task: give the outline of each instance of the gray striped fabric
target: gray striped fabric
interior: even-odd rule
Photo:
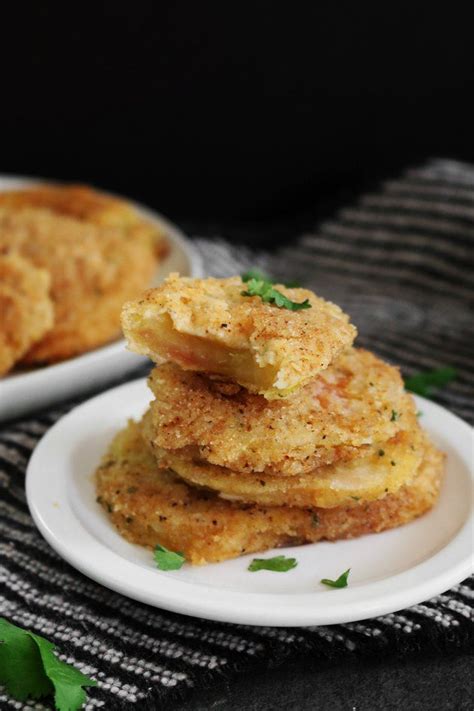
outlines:
[[[252,669],[268,667],[301,653],[335,663],[352,657],[463,650],[473,645],[472,607],[474,579],[470,579],[434,599],[404,611],[360,623],[318,628],[276,629],[212,623],[157,610],[129,600],[86,579],[59,558],[36,531],[26,507],[23,484],[26,461],[39,438],[71,404],[4,426],[0,434],[0,615],[53,640],[64,658],[98,680],[98,687],[90,690],[87,709],[168,709],[180,699],[215,681]],[[387,182],[379,192],[362,197],[356,206],[342,210],[336,218],[271,254],[230,245],[222,240],[196,239],[208,274],[226,276],[256,265],[277,277],[294,278],[343,306],[360,329],[358,343],[401,365],[406,374],[442,365],[456,366],[460,376],[438,396],[438,401],[466,420],[473,421],[474,191],[474,167],[450,161],[433,160],[423,167],[407,171],[400,179]],[[18,704],[0,692],[0,708],[48,708],[40,704]]]

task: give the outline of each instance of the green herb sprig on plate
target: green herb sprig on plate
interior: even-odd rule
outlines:
[[[54,653],[55,647],[51,642],[40,636],[16,626],[0,617],[0,682],[11,696],[21,702],[29,698],[38,699],[48,696],[54,696],[55,707],[59,711],[76,711],[82,707],[88,698],[83,687],[95,686],[96,682],[83,674],[76,668],[60,660]]]
[[[429,398],[433,395],[436,390],[448,384],[457,377],[457,372],[454,368],[448,366],[428,371],[419,373],[404,379],[406,389],[416,394]]]
[[[154,548],[154,558],[157,565],[158,569],[165,571],[178,570],[182,567],[185,561],[185,556],[181,553],[172,551],[159,544]]]
[[[279,555],[272,558],[263,559],[261,558],[254,558],[248,567],[249,572],[256,572],[262,570],[267,570],[275,572],[286,572],[296,567],[298,563],[295,558],[288,558],[283,555]]]
[[[320,581],[321,583],[330,587],[337,588],[343,588],[348,586],[348,577],[350,572],[350,568],[345,571],[335,580],[327,579],[325,578]]]

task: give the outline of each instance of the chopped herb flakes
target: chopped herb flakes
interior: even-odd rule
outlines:
[[[456,378],[458,372],[453,368],[448,366],[416,374],[412,376],[405,378],[405,388],[410,391],[419,395],[429,398],[433,395],[436,390],[446,385]]]
[[[259,296],[263,302],[275,304],[278,308],[283,308],[294,311],[311,308],[311,305],[308,299],[302,302],[295,302],[291,300],[279,291],[273,288],[273,283],[265,279],[251,278],[247,281],[243,281],[247,284],[247,290],[240,293],[244,296]]]
[[[157,545],[154,551],[154,558],[157,565],[158,569],[166,571],[181,569],[185,561],[185,557],[182,553],[169,550],[163,546]]]
[[[249,572],[256,572],[262,570],[267,570],[275,572],[286,572],[296,567],[298,563],[295,558],[286,558],[283,554],[272,558],[263,559],[259,558],[254,558],[248,567]]]
[[[400,417],[400,413],[392,409],[390,421],[397,421]]]
[[[348,586],[348,577],[350,572],[350,568],[349,568],[339,576],[336,580],[326,579],[322,579],[320,582],[325,585],[335,588],[343,588]]]

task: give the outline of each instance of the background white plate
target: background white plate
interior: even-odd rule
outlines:
[[[59,421],[45,436],[35,450],[28,468],[26,487],[28,504],[38,528],[54,549],[77,569],[102,584],[129,597],[169,610],[215,620],[258,625],[290,626],[327,624],[353,621],[391,612],[425,600],[448,589],[469,575],[472,569],[473,485],[472,458],[472,430],[466,423],[432,402],[417,398],[424,426],[447,455],[447,473],[440,500],[432,512],[402,528],[349,541],[327,542],[279,550],[298,559],[298,567],[287,573],[261,572],[251,573],[246,570],[253,555],[202,567],[185,566],[178,572],[157,571],[150,551],[128,543],[118,535],[101,507],[96,503],[92,474],[111,439],[130,417],[140,417],[152,397],[143,379],[113,389],[81,405]],[[319,583],[322,577],[334,578],[350,566],[350,586],[345,589],[328,589]]]
[[[0,421],[20,415],[87,391],[118,378],[137,367],[146,360],[126,350],[124,340],[120,339],[108,345],[60,363],[26,371],[13,372],[0,379]],[[192,244],[175,225],[159,214],[130,200],[139,213],[162,228],[166,234],[170,249],[168,255],[159,265],[153,282],[158,285],[172,270],[186,276],[202,276],[203,270],[200,256]],[[25,188],[37,184],[51,182],[44,180],[4,176],[0,176],[0,191]]]

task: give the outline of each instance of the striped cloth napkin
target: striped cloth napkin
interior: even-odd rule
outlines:
[[[30,453],[42,434],[71,407],[71,403],[0,428],[0,615],[53,641],[63,658],[97,680],[99,686],[89,689],[86,709],[147,709],[168,708],[213,682],[259,668],[273,667],[287,658],[303,654],[336,664],[352,658],[412,653],[450,652],[469,648],[473,640],[472,608],[474,577],[434,599],[400,612],[358,623],[315,628],[261,628],[208,622],[158,610],[122,597],[85,578],[58,557],[36,531],[25,502],[24,473]],[[355,206],[342,209],[337,216],[275,252],[255,251],[220,240],[196,239],[208,274],[223,277],[255,266],[277,277],[295,279],[345,308],[359,328],[359,344],[402,366],[405,374],[442,365],[455,366],[459,377],[436,397],[439,402],[468,421],[473,421],[474,344],[474,167],[447,160],[432,160],[427,165],[407,171],[401,178],[385,183],[377,193],[363,196]],[[0,690],[0,708],[44,709],[45,705],[16,703]]]

